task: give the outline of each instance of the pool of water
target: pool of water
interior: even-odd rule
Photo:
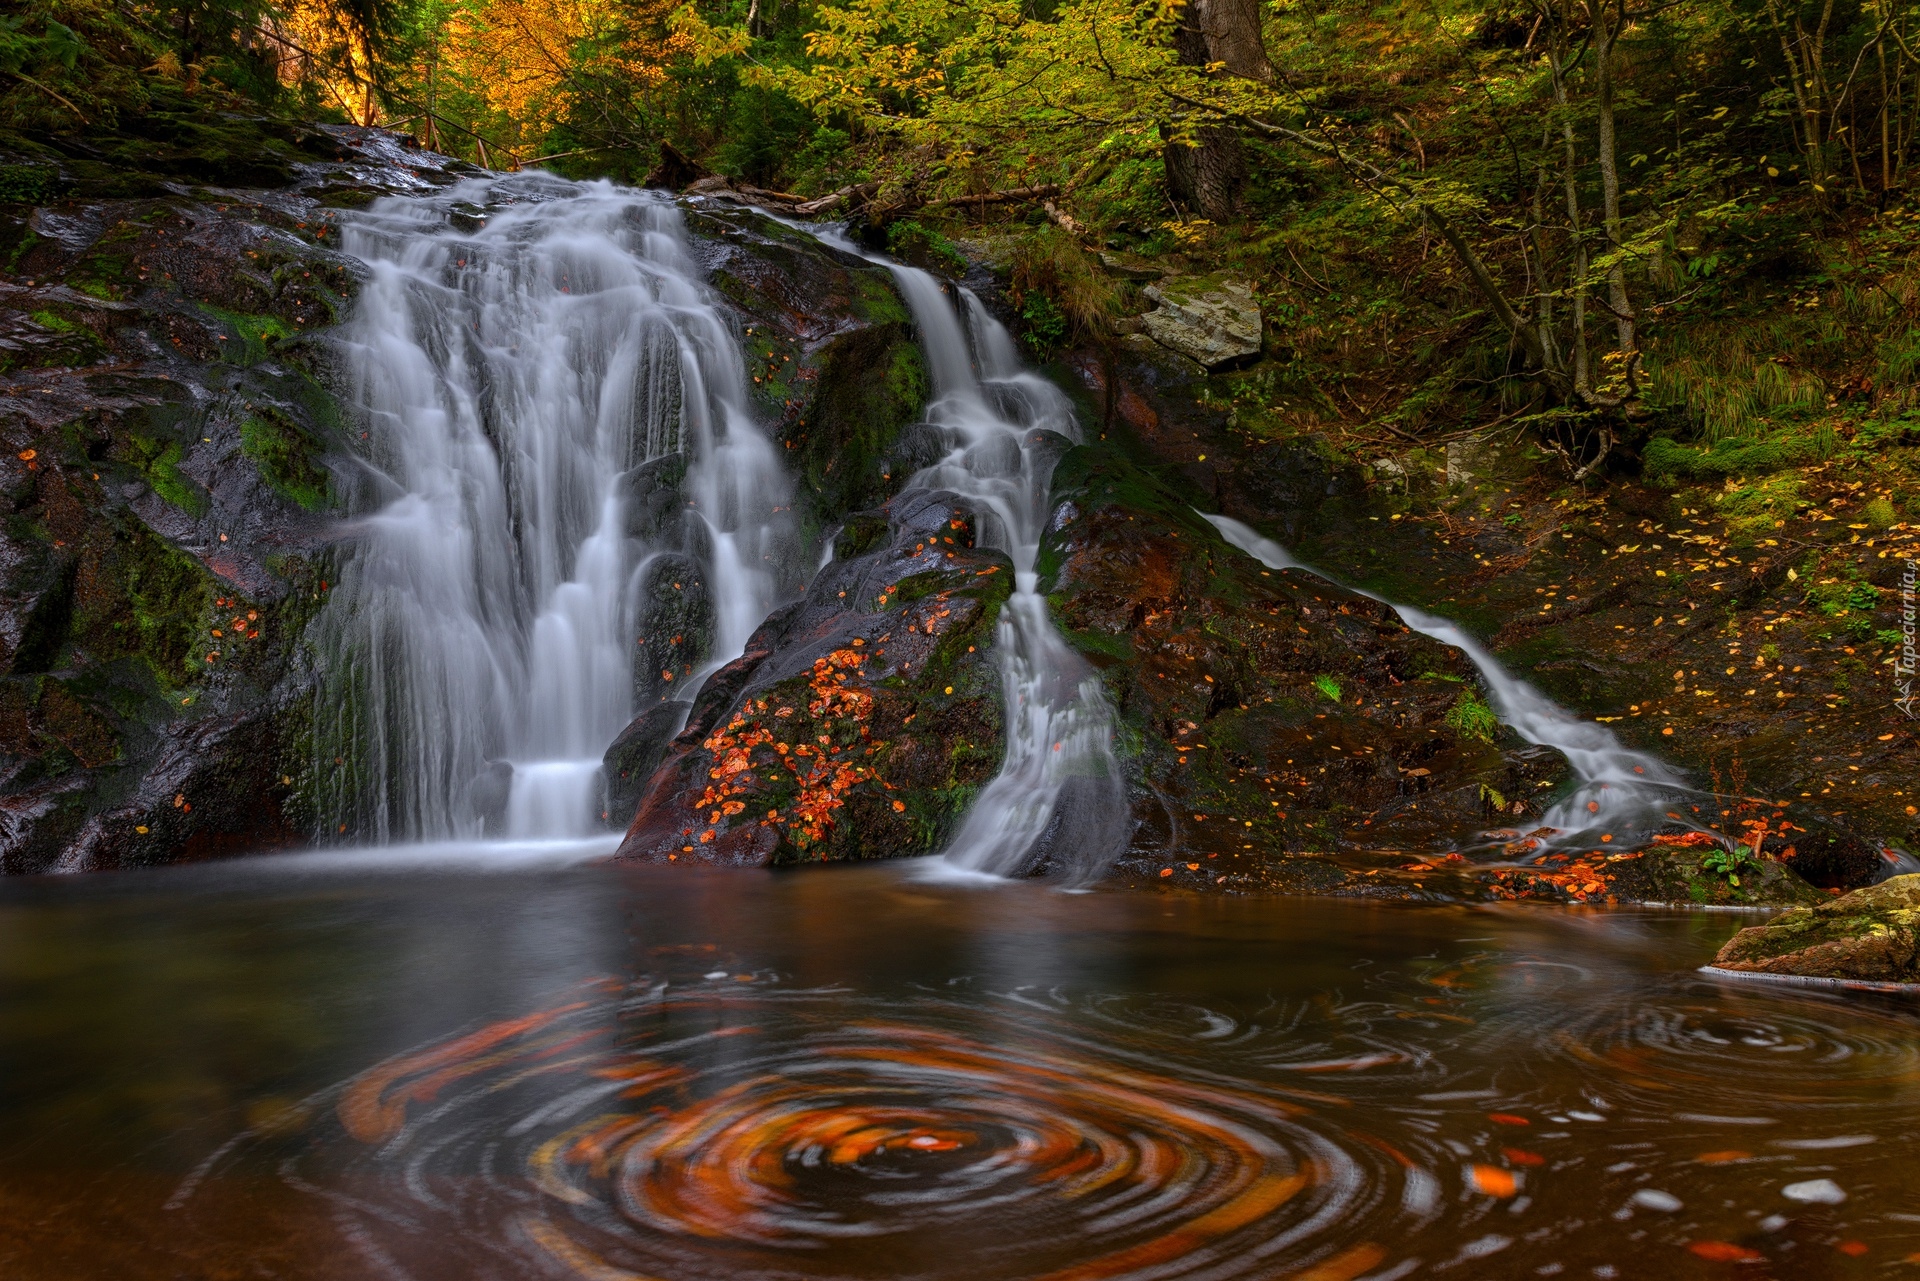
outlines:
[[[1911,1161],[1920,1112],[1920,1020],[1911,1001],[1713,981],[1694,972],[1747,917],[1700,913],[1388,904],[928,885],[891,866],[752,875],[502,858],[481,872],[447,859],[256,862],[0,885],[0,1275],[39,1278],[794,1278],[1226,1278],[1880,1276],[1920,1257],[1920,1177]]]

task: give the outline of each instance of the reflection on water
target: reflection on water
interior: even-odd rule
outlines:
[[[773,877],[585,868],[386,875],[257,865],[6,886],[0,918],[0,1272],[19,1277],[803,1278],[1300,1278],[1878,1275],[1920,1250],[1911,1156],[1920,1091],[1920,1020],[1900,1001],[1715,983],[1692,972],[1740,921],[1724,915],[1451,907],[935,888],[878,868]]]

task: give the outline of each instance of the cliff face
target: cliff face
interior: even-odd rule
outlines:
[[[180,861],[300,841],[318,820],[304,805],[313,660],[301,636],[328,591],[328,535],[338,505],[329,460],[347,456],[350,429],[327,388],[328,349],[319,334],[338,318],[356,288],[357,264],[334,251],[336,209],[448,180],[458,164],[401,147],[391,135],[345,128],[299,130],[236,119],[190,126],[140,147],[69,142],[0,156],[0,262],[0,496],[0,867],[9,872],[94,869]]]

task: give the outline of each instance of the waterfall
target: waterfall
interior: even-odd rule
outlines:
[[[704,672],[733,657],[791,582],[790,489],[773,446],[749,415],[743,354],[688,254],[678,210],[660,194],[531,174],[470,180],[428,197],[386,198],[345,219],[344,245],[370,272],[341,342],[346,400],[365,443],[360,471],[345,477],[353,505],[338,580],[315,627],[333,662],[317,707],[327,837],[366,840],[583,836],[601,828],[601,756],[644,698],[689,698]],[[683,669],[635,671],[652,601],[670,591],[703,631],[675,640],[701,652]]]
[[[1605,725],[1579,720],[1528,683],[1512,675],[1472,637],[1452,621],[1350,586],[1346,589],[1392,607],[1410,629],[1460,650],[1478,669],[1486,685],[1494,712],[1526,741],[1555,748],[1569,761],[1578,783],[1573,792],[1554,805],[1542,819],[1543,826],[1557,829],[1546,846],[1589,846],[1595,834],[1658,826],[1668,797],[1677,789],[1688,790],[1683,779],[1659,758],[1625,747]],[[1297,560],[1286,549],[1241,522],[1224,516],[1201,513],[1232,544],[1274,570],[1295,569],[1329,577]]]
[[[1001,771],[980,793],[932,875],[1008,876],[1042,867],[1071,882],[1090,880],[1105,871],[1130,833],[1129,807],[1112,748],[1113,714],[1097,676],[1052,625],[1034,566],[1048,515],[1051,469],[1061,446],[1080,437],[1069,402],[1057,387],[1024,367],[1013,339],[969,291],[957,290],[959,307],[930,273],[876,258],[892,271],[919,329],[935,393],[925,415],[951,448],[945,457],[912,476],[906,487],[957,493],[980,511],[980,543],[1007,552],[1015,567],[1015,587],[998,622],[994,653],[1001,672],[1006,746]]]

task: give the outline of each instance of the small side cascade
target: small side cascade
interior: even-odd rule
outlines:
[[[344,248],[367,264],[369,278],[342,340],[346,398],[368,440],[336,588],[316,625],[333,660],[317,710],[320,776],[330,784],[325,836],[370,842],[496,837],[577,838],[602,830],[601,756],[642,700],[689,697],[705,672],[739,654],[752,630],[791,586],[790,486],[774,448],[749,413],[744,356],[688,253],[678,209],[662,194],[532,174],[464,181],[433,196],[384,199],[345,220]],[[704,610],[698,649],[682,671],[636,671],[636,638],[646,636],[653,575],[694,578]]]
[[[1590,846],[1595,834],[1659,826],[1668,799],[1674,792],[1691,790],[1679,774],[1659,758],[1627,747],[1604,725],[1578,719],[1527,682],[1507,671],[1479,642],[1449,620],[1346,584],[1341,586],[1393,608],[1410,629],[1462,651],[1479,670],[1495,714],[1529,743],[1552,747],[1564,755],[1574,771],[1578,786],[1543,815],[1541,826],[1555,830],[1545,847]],[[1329,578],[1245,524],[1226,516],[1201,513],[1232,544],[1274,570],[1296,569]]]
[[[954,492],[981,512],[981,543],[1007,552],[1015,567],[1015,589],[1003,609],[994,644],[1002,676],[1006,747],[1001,771],[979,794],[946,853],[929,867],[930,876],[1005,877],[1041,870],[1073,884],[1101,875],[1124,848],[1131,822],[1122,774],[1112,753],[1113,711],[1095,672],[1067,643],[1049,618],[1034,565],[1048,516],[1051,472],[1060,452],[1080,438],[1070,405],[1062,391],[1024,366],[1013,338],[969,291],[949,290],[928,272],[876,257],[893,272],[920,332],[935,393],[925,415],[950,446],[946,456],[912,476],[906,488]],[[843,240],[836,247],[860,252]]]

